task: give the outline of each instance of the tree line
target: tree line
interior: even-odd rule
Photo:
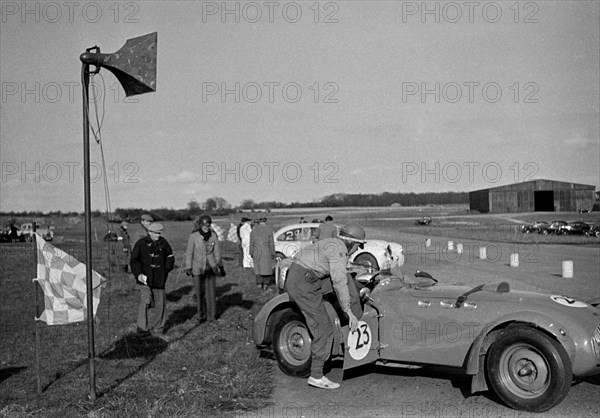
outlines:
[[[259,202],[249,199],[244,200],[239,206],[233,207],[224,199],[220,197],[211,197],[200,203],[194,199],[187,203],[187,207],[182,209],[164,208],[153,209],[135,208],[117,208],[108,218],[113,221],[120,222],[124,220],[137,221],[143,213],[150,213],[156,220],[190,221],[200,214],[206,213],[216,216],[225,216],[242,211],[269,211],[273,209],[282,209],[332,207],[349,207],[422,206],[448,204],[463,204],[469,202],[468,192],[414,193],[393,193],[385,192],[380,194],[335,194],[327,196],[318,201],[284,203],[275,201]],[[44,213],[40,211],[28,211],[14,212],[0,212],[0,216],[23,217],[57,216],[68,217],[84,215],[82,213],[54,211]],[[97,217],[106,216],[105,212],[94,210],[90,215]]]

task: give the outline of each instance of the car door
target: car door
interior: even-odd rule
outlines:
[[[381,347],[380,358],[404,362],[419,363],[440,364],[457,367],[463,366],[465,357],[474,338],[479,334],[483,327],[477,302],[469,299],[457,308],[456,301],[460,294],[455,291],[437,289],[433,287],[429,289],[418,289],[408,287],[382,294],[380,304],[383,308],[379,326]]]

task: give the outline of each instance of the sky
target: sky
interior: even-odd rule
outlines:
[[[96,107],[101,121],[101,137],[106,173],[102,172],[101,147],[91,138],[92,210],[106,211],[104,179],[108,180],[111,208],[185,208],[188,202],[218,196],[235,206],[244,201],[310,202],[335,193],[432,192],[465,192],[540,178],[600,186],[600,1],[480,1],[476,2],[350,1],[187,1],[71,2],[2,1],[0,28],[0,153],[2,176],[0,183],[0,211],[84,211],[81,69],[80,54],[97,45],[103,54],[116,52],[131,38],[158,32],[156,91],[127,98],[114,75],[105,68],[92,78],[97,107],[92,103],[92,126],[96,127]]]

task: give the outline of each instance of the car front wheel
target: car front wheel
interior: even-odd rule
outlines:
[[[273,350],[279,366],[284,373],[291,376],[306,377],[310,376],[311,356],[311,338],[307,327],[301,315],[292,309],[286,309],[281,314],[273,332]]]
[[[561,402],[566,396],[570,388],[572,377],[572,368],[569,357],[563,347],[556,341],[547,335],[530,327],[521,326],[507,329],[500,334],[489,350],[486,362],[486,369],[490,385],[498,396],[509,406],[515,409],[533,412],[542,412],[550,409]]]

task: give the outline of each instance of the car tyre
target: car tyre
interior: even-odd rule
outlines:
[[[544,235],[548,235],[549,233],[549,231],[545,229],[542,231],[543,236]]]
[[[379,266],[377,261],[375,257],[372,255],[368,253],[362,253],[358,255],[357,255],[353,261],[354,263],[358,263],[366,265],[369,263],[373,269],[378,270],[379,270]]]
[[[490,348],[486,360],[486,370],[490,386],[499,397],[509,406],[515,409],[533,412],[544,412],[559,404],[566,396],[570,388],[572,380],[572,368],[569,357],[560,343],[542,332],[530,327],[521,326],[506,329],[499,335]]]
[[[274,328],[272,340],[274,353],[280,368],[286,375],[300,377],[307,377],[310,375],[311,359],[311,340],[309,331],[302,315],[291,309],[285,309],[281,314]]]

